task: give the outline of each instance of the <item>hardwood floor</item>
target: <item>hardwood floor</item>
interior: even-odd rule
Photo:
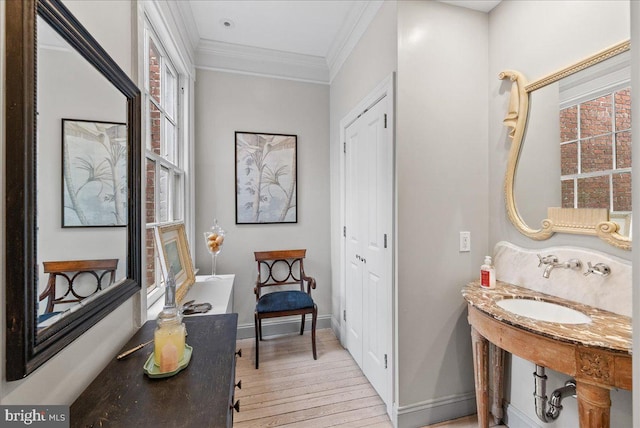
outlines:
[[[240,400],[240,412],[234,415],[234,427],[327,427],[338,426],[361,427],[392,427],[384,404],[348,352],[343,349],[330,328],[317,331],[316,337],[318,360],[313,360],[310,334],[267,337],[260,344],[260,368],[255,370],[255,339],[238,340],[238,348],[242,348],[243,356],[237,360],[236,378],[242,381],[242,389],[236,391],[236,399]]]
[[[242,350],[242,358],[237,358],[236,381],[242,380],[242,390],[236,390],[235,398],[240,400],[240,412],[234,414],[234,428],[295,427],[313,428],[328,427],[346,427],[391,428],[392,424],[386,413],[386,407],[348,352],[340,344],[330,328],[316,331],[318,360],[313,360],[310,334],[266,337],[260,344],[260,368],[255,370],[255,339],[238,340],[237,348]],[[465,428],[477,425],[473,416],[455,421],[438,424],[433,427]]]

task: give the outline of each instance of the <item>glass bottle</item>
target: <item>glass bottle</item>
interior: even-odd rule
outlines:
[[[166,283],[165,298],[165,304],[157,319],[157,326],[154,333],[154,364],[159,367],[160,372],[164,373],[177,370],[180,363],[184,356],[186,331],[180,312],[177,307],[175,297],[175,279],[172,271],[170,269]]]
[[[217,278],[216,273],[217,256],[221,251],[225,236],[225,231],[218,224],[217,219],[214,219],[214,223],[210,230],[211,231],[204,232],[205,241],[207,245],[207,249],[212,256],[212,276],[206,279],[213,279]]]

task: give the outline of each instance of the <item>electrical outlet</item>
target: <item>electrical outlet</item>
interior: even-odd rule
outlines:
[[[462,252],[470,252],[471,250],[471,235],[469,231],[462,231],[460,232],[459,243],[459,251]]]

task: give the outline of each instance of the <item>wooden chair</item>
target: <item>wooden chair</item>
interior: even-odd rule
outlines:
[[[317,288],[315,279],[306,275],[304,271],[303,262],[307,249],[294,250],[266,251],[254,253],[258,271],[256,283],[254,290],[257,302],[254,316],[256,341],[256,354],[255,365],[257,370],[259,366],[259,343],[262,339],[262,319],[268,318],[298,315],[302,316],[301,322],[300,335],[304,333],[305,318],[307,314],[312,314],[312,324],[311,331],[313,358],[317,359],[315,334],[317,317],[317,307],[311,296],[311,290]],[[281,290],[268,292],[263,295],[262,288],[286,285],[299,285],[299,290]]]
[[[110,274],[108,285],[112,285],[115,281],[115,277],[119,259],[103,259],[101,260],[84,260],[62,261],[43,262],[44,272],[49,274],[47,286],[45,290],[39,295],[39,301],[47,299],[47,305],[45,313],[49,313],[54,311],[54,306],[59,304],[74,303],[78,302],[103,289],[102,281],[107,274]],[[87,294],[80,294],[74,287],[74,282],[79,276],[86,274],[92,275],[96,281],[96,289]],[[58,277],[65,278],[68,287],[61,297],[56,297],[56,286]]]

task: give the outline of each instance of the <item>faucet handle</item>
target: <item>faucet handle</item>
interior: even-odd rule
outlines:
[[[555,263],[558,263],[558,257],[554,255],[548,255],[543,257],[539,254],[537,254],[538,259],[539,257],[539,262],[538,267],[540,267],[543,265],[547,265]]]
[[[611,270],[609,266],[603,263],[598,263],[594,266],[592,266],[591,262],[587,262],[588,267],[586,273],[585,271],[584,276],[587,276],[591,274],[594,274],[602,276],[606,276],[610,274]]]

